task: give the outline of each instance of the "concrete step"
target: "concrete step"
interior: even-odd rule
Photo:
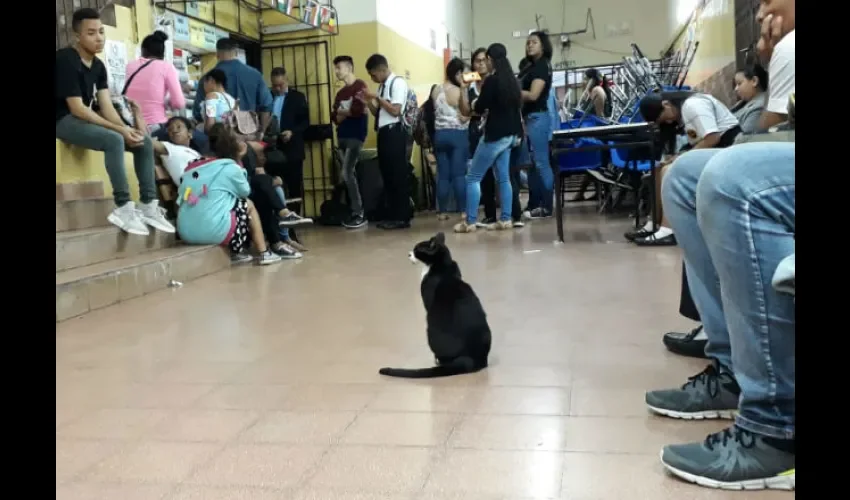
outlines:
[[[66,231],[56,234],[56,268],[57,272],[107,261],[116,258],[122,258],[171,247],[176,243],[176,235],[153,230],[149,236],[131,235],[112,225],[107,227]]]
[[[70,201],[88,199],[104,198],[105,194],[103,182],[99,181],[81,181],[83,182],[56,183],[56,201]]]
[[[114,208],[114,201],[110,198],[96,198],[90,199],[63,201],[56,201],[56,232],[59,232],[110,226],[107,217]]]
[[[83,267],[56,272],[56,321],[58,322],[140,296],[167,288],[171,280],[186,282],[228,268],[231,263],[227,251],[220,246],[191,246],[179,245],[174,247],[106,261]]]

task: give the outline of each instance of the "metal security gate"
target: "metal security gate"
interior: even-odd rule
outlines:
[[[335,140],[331,125],[330,112],[332,105],[332,84],[330,68],[331,64],[328,41],[308,41],[301,43],[288,43],[282,42],[280,46],[267,45],[262,48],[263,73],[269,75],[273,68],[283,66],[286,70],[290,86],[305,94],[310,111],[310,128],[305,136],[304,191],[303,207],[308,216],[319,216],[321,203],[329,198],[337,179],[337,172],[332,168],[333,152]]]
[[[74,11],[83,8],[92,8],[101,11],[102,19],[103,23],[110,26],[115,26],[115,16],[114,5],[132,5],[132,2],[117,0],[55,0],[56,12],[56,50],[70,45],[73,40],[73,36],[71,24]]]

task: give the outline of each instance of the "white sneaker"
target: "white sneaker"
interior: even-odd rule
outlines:
[[[139,217],[139,212],[136,208],[134,202],[131,201],[120,207],[116,207],[107,217],[108,222],[118,227],[124,231],[131,234],[145,236],[150,234],[148,229]]]
[[[169,222],[165,216],[166,212],[164,208],[159,207],[159,200],[154,200],[146,204],[140,204],[140,218],[142,222],[160,231],[168,233],[175,233],[176,231],[173,225]]]

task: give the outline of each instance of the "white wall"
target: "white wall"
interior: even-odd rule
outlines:
[[[340,25],[373,22],[377,21],[377,9],[376,0],[332,0],[331,3],[337,10]]]
[[[457,49],[462,43],[465,48],[472,46],[472,36],[471,13],[472,0],[375,0],[377,7],[377,18],[379,22],[411,41],[438,54],[442,54],[443,49],[448,46]],[[447,33],[450,41],[447,46]],[[432,46],[432,29],[434,42]]]
[[[569,51],[562,52],[559,43],[555,44],[554,63],[569,59],[579,66],[619,62],[623,56],[631,53],[630,43],[635,42],[649,59],[657,58],[673,35],[675,21],[670,19],[676,9],[670,4],[676,0],[472,0],[473,34],[475,46],[484,46],[497,42],[505,44],[512,62],[517,61],[524,55],[525,39],[530,29],[536,29],[535,15],[541,15],[540,28],[553,33],[574,31],[585,29],[587,9],[591,7],[596,35],[595,40],[590,32],[572,37],[573,43]],[[513,38],[513,31],[521,31],[521,37]],[[690,0],[677,0],[685,3]]]

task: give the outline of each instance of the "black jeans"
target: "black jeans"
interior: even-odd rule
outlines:
[[[258,214],[266,240],[272,245],[280,242],[278,219],[279,212],[285,208],[274,189],[273,182],[273,178],[267,174],[254,174],[249,179],[249,183],[251,187],[251,193],[249,197],[254,204]]]
[[[697,322],[701,322],[701,318],[690,293],[685,264],[683,262],[682,275],[682,281],[680,297],[679,313],[683,316]]]
[[[409,180],[410,170],[409,162],[406,156],[406,149],[407,135],[399,123],[381,127],[378,131],[377,145],[379,166],[383,180],[385,205],[384,210],[384,220],[391,221],[409,222],[411,218],[410,197],[410,184]]]

